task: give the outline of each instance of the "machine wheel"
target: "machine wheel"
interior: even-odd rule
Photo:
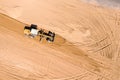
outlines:
[[[49,42],[53,42],[54,41],[49,38],[47,38],[45,39]]]
[[[37,29],[37,25],[33,24],[31,24],[31,29]]]
[[[47,33],[52,37],[56,36],[55,35],[55,33],[53,33],[50,31]]]
[[[25,29],[29,29],[30,31],[30,27],[29,26],[25,26],[24,29],[25,31]]]

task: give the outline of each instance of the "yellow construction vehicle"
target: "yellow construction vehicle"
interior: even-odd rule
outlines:
[[[49,42],[54,42],[55,33],[50,31],[46,32],[42,29],[38,29],[37,26],[38,25],[31,24],[31,26],[25,26],[24,29],[24,33],[25,35],[30,37],[33,38],[37,36],[40,36],[40,40],[41,42],[42,38],[44,38]]]

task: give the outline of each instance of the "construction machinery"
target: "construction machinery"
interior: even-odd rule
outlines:
[[[55,34],[54,32],[48,31],[47,32],[43,29],[38,29],[37,26],[38,25],[32,24],[29,26],[25,26],[24,29],[24,33],[25,35],[30,37],[33,38],[37,36],[41,37],[40,38],[40,40],[41,42],[42,38],[44,38],[49,42],[54,42]]]

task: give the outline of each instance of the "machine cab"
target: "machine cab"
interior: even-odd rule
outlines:
[[[24,34],[30,36],[36,36],[38,34],[37,25],[31,24],[30,28],[29,26],[25,26],[24,29]]]

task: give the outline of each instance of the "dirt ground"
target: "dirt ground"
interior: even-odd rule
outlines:
[[[0,80],[120,80],[120,38],[119,34],[120,30],[120,10],[101,6],[94,3],[94,4],[85,3],[78,0],[59,0],[55,1],[51,0],[10,0],[12,1],[6,0],[0,0],[0,57]],[[24,36],[23,31],[25,25],[31,24],[32,23],[37,24],[39,28],[44,28],[42,29],[50,30],[56,33],[55,42],[53,43],[49,43],[44,40],[40,42],[37,38],[33,39]]]

